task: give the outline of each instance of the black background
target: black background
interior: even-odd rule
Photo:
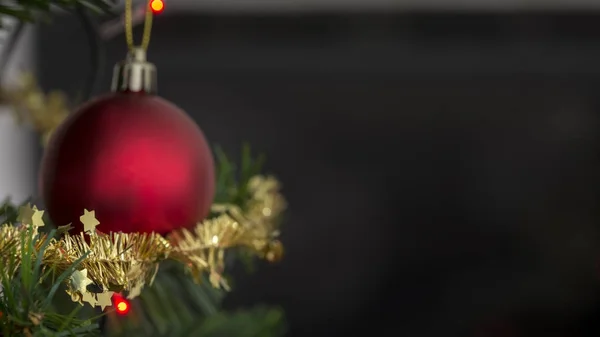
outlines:
[[[290,207],[283,234],[288,255],[279,266],[264,265],[254,276],[239,278],[236,290],[228,300],[230,308],[261,302],[280,304],[285,308],[293,336],[317,337],[356,334],[379,336],[597,336],[599,222],[598,201],[598,86],[600,82],[600,16],[589,14],[401,14],[366,13],[350,15],[164,15],[156,19],[149,57],[159,68],[159,88],[161,95],[181,106],[197,120],[211,142],[223,145],[230,153],[236,153],[244,140],[268,155],[267,169],[281,178]],[[90,67],[86,37],[76,17],[61,17],[40,31],[41,77],[44,87],[76,93]],[[122,34],[109,43],[102,91],[108,90],[112,64],[124,57],[125,45]]]

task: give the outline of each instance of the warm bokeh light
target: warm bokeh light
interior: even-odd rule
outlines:
[[[114,305],[116,309],[116,312],[121,315],[125,315],[129,312],[130,308],[130,305],[128,301],[120,296],[115,294],[113,297]]]
[[[160,14],[164,9],[164,2],[161,0],[152,0],[150,4],[150,6],[152,10],[155,14]]]

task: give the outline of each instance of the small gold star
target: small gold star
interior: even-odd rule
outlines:
[[[33,208],[34,212],[34,213],[32,216],[32,225],[35,227],[42,227],[45,225],[43,220],[42,218],[44,214],[44,211],[36,209],[38,208],[34,206]]]
[[[100,306],[102,311],[103,310],[108,306],[112,306],[112,300],[111,300],[114,293],[115,292],[109,291],[98,294],[97,297],[98,301],[97,302],[97,306]]]
[[[84,231],[89,234],[95,234],[95,229],[98,224],[99,226],[99,222],[96,218],[95,215],[95,211],[89,211],[85,208],[84,213],[80,218],[81,223],[84,225]]]
[[[88,291],[84,292],[82,297],[82,301],[85,302],[89,303],[92,307],[94,307],[96,306],[98,302],[94,294]]]
[[[29,202],[25,205],[20,207],[19,210],[19,214],[17,218],[17,221],[23,224],[30,225],[32,224],[32,219],[35,213],[34,206],[33,208]]]
[[[81,294],[85,294],[87,291],[87,286],[93,283],[88,277],[87,274],[88,273],[87,269],[82,269],[84,270],[77,270],[71,275],[70,279],[74,290],[75,290],[81,293]]]

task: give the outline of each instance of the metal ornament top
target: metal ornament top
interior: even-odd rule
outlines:
[[[112,92],[144,92],[150,94],[156,94],[157,90],[157,75],[156,68],[153,64],[146,61],[146,51],[142,48],[137,47],[130,50],[130,51],[127,55],[126,59],[116,64],[114,68],[112,84]]]

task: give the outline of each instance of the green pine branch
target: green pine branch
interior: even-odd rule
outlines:
[[[225,293],[210,286],[208,280],[199,285],[194,283],[184,273],[182,269],[167,269],[162,270],[157,277],[154,284],[142,292],[141,296],[132,302],[132,309],[124,318],[114,313],[110,315],[108,331],[108,336],[113,337],[147,337],[186,337],[190,336],[209,337],[278,337],[283,336],[286,330],[285,322],[283,313],[280,309],[261,306],[246,310],[240,310],[233,313],[229,313],[222,310],[221,303]]]
[[[73,11],[78,6],[82,6],[88,8],[93,11],[99,13],[111,13],[112,8],[115,4],[113,0],[19,0],[12,2],[2,1],[0,4],[0,16],[9,16],[23,22],[34,22],[41,18],[48,17],[54,7],[69,11]]]
[[[284,315],[282,310],[278,308],[271,308],[263,306],[259,306],[248,310],[242,310],[232,313],[222,312],[208,317],[200,324],[194,324],[180,336],[227,337],[235,336],[238,337],[268,337],[281,336],[285,335],[286,329],[284,322]]]
[[[216,168],[217,176],[216,192],[214,202],[221,204],[232,204],[244,209],[246,200],[250,197],[248,187],[251,178],[261,173],[266,159],[264,154],[254,155],[249,144],[245,143],[242,147],[239,167],[232,161],[219,146],[215,147]],[[247,272],[251,273],[255,271],[255,262],[256,254],[250,250],[241,248],[235,250],[230,255],[230,261],[239,260],[244,266]]]
[[[286,329],[283,312],[278,309],[262,307],[230,313],[222,311],[222,301],[226,294],[223,290],[213,288],[207,280],[198,285],[193,282],[180,265],[167,263],[163,263],[153,285],[142,292],[141,296],[132,303],[132,309],[126,317],[120,317],[113,313],[109,320],[109,337],[135,337],[139,336],[158,337],[198,336],[205,337],[275,337],[283,336]],[[251,178],[261,172],[265,159],[264,155],[253,156],[249,144],[243,146],[239,167],[219,147],[215,149],[217,180],[215,203],[233,204],[243,208],[249,197],[248,184]],[[241,260],[249,270],[253,270],[254,255],[240,249],[229,253],[231,255],[229,260]]]
[[[85,256],[78,260],[68,269],[60,274],[52,268],[44,268],[42,261],[44,252],[56,232],[52,231],[44,239],[30,230],[23,230],[21,234],[20,244],[12,245],[7,248],[9,252],[3,252],[3,257],[8,257],[1,266],[0,283],[1,287],[0,298],[0,331],[2,336],[82,336],[93,336],[98,335],[98,325],[88,320],[77,319],[77,314],[81,307],[76,306],[67,314],[59,314],[53,306],[56,293],[64,287],[64,282],[73,272],[81,262]]]
[[[261,172],[266,158],[263,154],[253,157],[249,144],[244,144],[242,148],[242,153],[239,168],[234,163],[218,145],[215,149],[217,179],[215,199],[215,203],[224,203],[233,204],[243,208],[245,201],[249,198],[248,184],[251,178]]]
[[[145,288],[140,297],[132,301],[132,308],[127,316],[119,316],[114,312],[108,313],[104,335],[114,337],[134,337],[138,336],[161,337],[165,336],[236,337],[277,337],[285,335],[284,313],[279,309],[260,306],[252,309],[229,313],[222,311],[222,300],[227,295],[224,291],[213,288],[207,280],[201,284],[195,284],[179,264],[164,262],[153,285]],[[18,266],[14,275],[0,274],[0,279],[4,296],[0,296],[0,336],[97,336],[101,333],[93,310],[72,302],[64,292],[63,283],[78,266],[79,260],[70,269],[57,276],[54,270],[45,270],[41,264],[41,256],[51,237],[57,236],[57,230],[53,229],[42,244],[34,244],[39,237],[25,231],[21,247],[13,246],[4,247],[0,256],[11,257],[0,270],[12,270],[10,266]],[[217,184],[215,202],[233,204],[243,207],[249,196],[247,185],[252,176],[260,173],[265,156],[252,157],[249,145],[244,145],[239,168],[235,165],[220,148],[216,148]],[[8,198],[0,207],[0,223],[16,223],[19,206],[12,204]],[[251,267],[255,257],[239,249],[231,255]],[[46,221],[46,227],[52,228],[50,221]]]

